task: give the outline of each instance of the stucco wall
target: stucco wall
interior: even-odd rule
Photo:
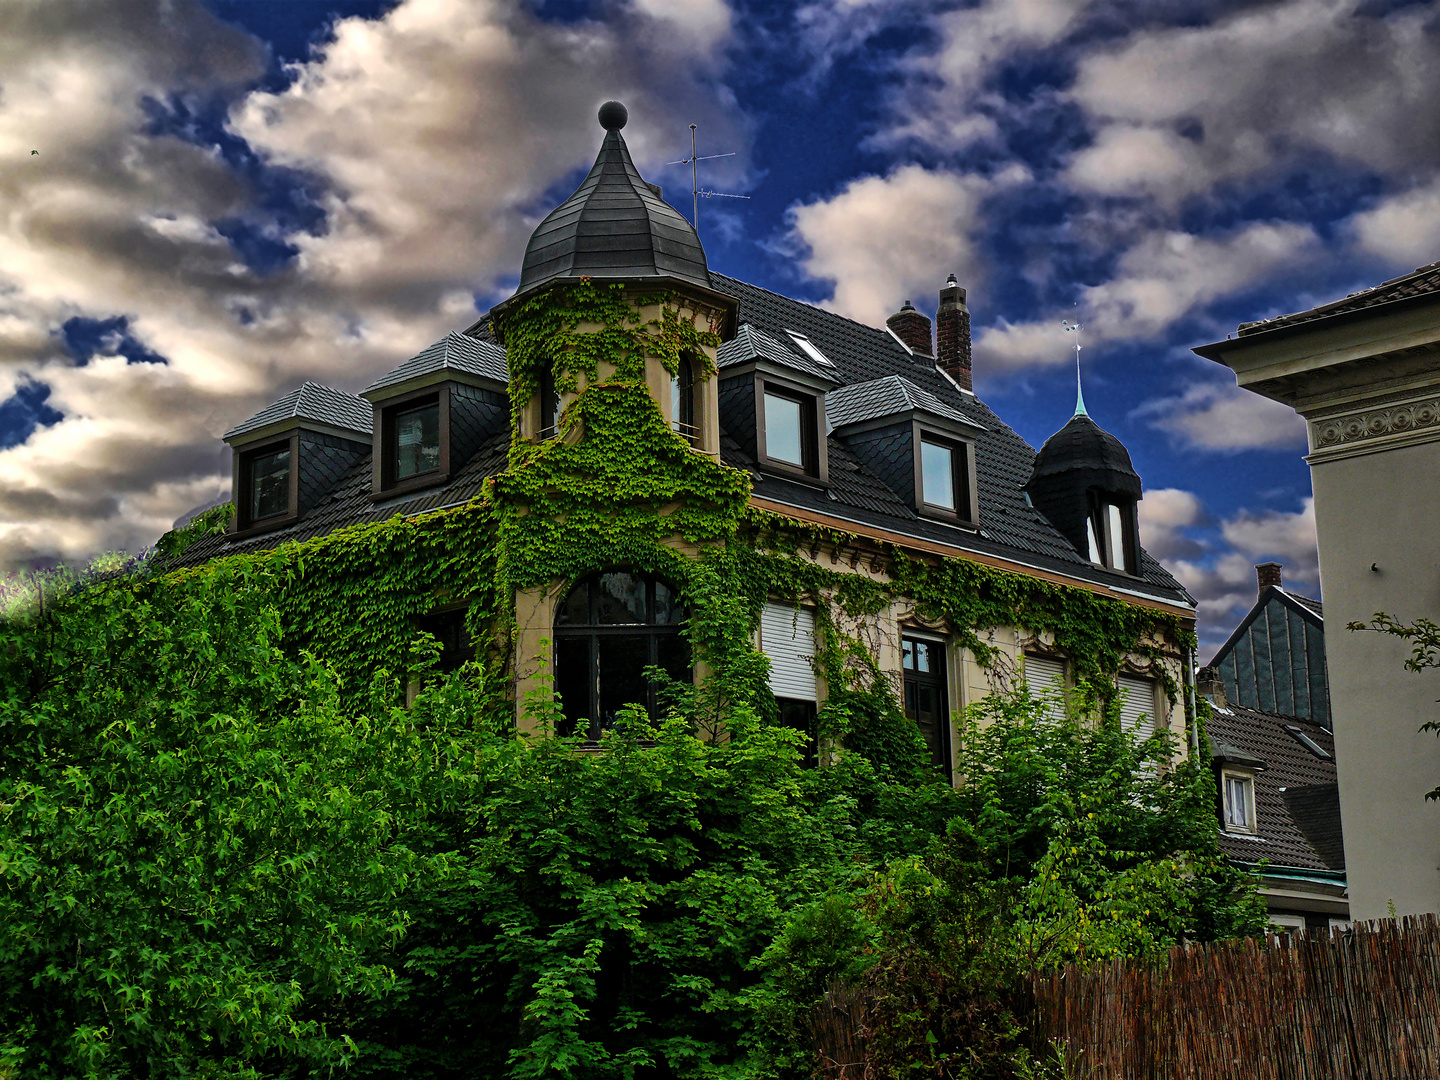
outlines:
[[[1424,793],[1440,784],[1440,738],[1416,730],[1424,720],[1440,719],[1440,672],[1407,673],[1402,666],[1410,651],[1402,640],[1378,634],[1345,631],[1350,621],[1367,621],[1379,610],[1403,620],[1440,617],[1440,442],[1429,442],[1355,456],[1311,461],[1326,623],[1326,647],[1352,916],[1357,919],[1384,917],[1391,901],[1399,914],[1440,910],[1440,804],[1425,801]]]

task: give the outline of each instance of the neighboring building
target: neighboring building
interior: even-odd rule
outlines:
[[[698,556],[707,544],[755,541],[778,520],[815,528],[794,557],[834,571],[887,582],[901,555],[919,565],[969,564],[1091,594],[1175,621],[1135,645],[1118,670],[1128,712],[1186,738],[1184,714],[1160,688],[1182,683],[1194,660],[1182,643],[1194,623],[1194,601],[1139,544],[1136,507],[1142,485],[1122,445],[1082,412],[1037,454],[972,392],[969,311],[954,275],[939,292],[938,347],[928,319],[907,302],[885,328],[874,328],[711,271],[693,228],[636,171],[620,134],[625,110],[612,104],[601,110],[607,133],[593,169],[577,191],[538,226],[526,251],[517,295],[364,388],[357,397],[309,384],[225,434],[234,452],[237,519],[229,535],[200,540],[183,555],[188,564],[332,533],[339,528],[459,508],[558,450],[605,434],[571,421],[603,393],[626,393],[667,427],[644,452],[699,468],[749,494],[738,540],[668,535],[650,560]],[[586,565],[577,575],[515,588],[510,660],[517,703],[541,676],[552,675],[570,725],[597,736],[626,702],[655,705],[642,673],[651,664],[688,680],[694,659],[680,630],[686,598],[673,581],[635,565],[634,550],[620,546],[610,564]],[[976,628],[994,653],[985,666],[957,641],[957,628],[915,596],[901,595],[854,629],[888,676],[942,771],[952,767],[950,712],[982,697],[1031,659],[1062,682],[1074,676],[1053,637],[1023,629],[1024,619]],[[538,304],[595,282],[621,285],[636,327],[654,327],[656,353],[586,368],[573,342],[597,332],[590,323],[548,360],[517,359]],[[760,613],[757,641],[771,661],[771,686],[787,722],[810,727],[828,691],[813,662],[820,625],[808,601],[773,594]],[[429,623],[452,659],[465,655],[461,614],[438,603]],[[707,340],[667,367],[658,349],[693,327]],[[651,522],[688,503],[665,495]],[[570,522],[548,518],[561,538]]]
[[[1281,564],[1267,563],[1257,566],[1258,595],[1256,604],[1209,662],[1223,680],[1226,696],[1231,702],[1247,708],[1309,719],[1328,729],[1330,725],[1328,682],[1325,665],[1323,608],[1319,601],[1300,596],[1282,587]]]
[[[1424,798],[1440,781],[1440,739],[1418,730],[1423,722],[1440,718],[1440,675],[1404,671],[1409,646],[1397,638],[1343,629],[1383,612],[1406,622],[1440,613],[1440,295],[1439,262],[1338,301],[1292,315],[1242,325],[1235,337],[1200,347],[1194,351],[1235,371],[1239,386],[1293,407],[1307,421],[1322,589],[1332,629],[1325,646],[1352,916],[1358,919],[1384,917],[1392,907],[1400,914],[1440,910],[1440,805]]]

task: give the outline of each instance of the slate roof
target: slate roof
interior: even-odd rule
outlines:
[[[982,426],[903,376],[891,375],[880,379],[840,388],[826,395],[825,408],[827,423],[830,430],[917,409],[979,430]]]
[[[778,338],[790,329],[805,335],[832,361],[845,385],[871,382],[897,374],[984,427],[976,436],[977,481],[981,527],[978,533],[914,515],[893,493],[883,500],[875,490],[885,486],[861,468],[852,472],[847,464],[855,460],[841,438],[832,434],[827,441],[831,464],[829,493],[768,474],[753,490],[756,497],[1051,570],[1078,578],[1144,592],[1173,602],[1194,603],[1177,580],[1147,553],[1141,552],[1139,580],[1089,563],[1024,496],[1036,451],[973,394],[963,392],[928,360],[912,357],[890,333],[712,271],[713,288],[739,300],[739,321]]]
[[[361,391],[362,395],[421,376],[444,370],[458,371],[504,383],[508,382],[508,372],[504,350],[493,342],[458,332],[452,332],[392,371],[380,377]]]
[[[1129,485],[1137,495],[1140,490],[1140,479],[1134,468],[1127,450],[1118,438],[1103,429],[1086,413],[1078,413],[1047,440],[1036,458],[1032,474],[1035,479],[1081,469],[1093,470],[1112,475],[1122,491]]]
[[[1258,837],[1222,831],[1218,841],[1223,854],[1242,863],[1254,863],[1267,859],[1271,868],[1328,872],[1345,871],[1333,737],[1322,725],[1303,719],[1229,705],[1214,709],[1207,730],[1215,752],[1228,745],[1263,761],[1266,769],[1255,776]],[[1317,757],[1287,729],[1299,729],[1331,756],[1327,759]]]
[[[1359,291],[1344,298],[1303,311],[1265,320],[1240,324],[1238,333],[1243,337],[1351,311],[1355,311],[1413,297],[1440,292],[1440,262],[1435,262],[1371,288]]]
[[[187,549],[176,565],[196,565],[217,557],[274,548],[285,542],[311,539],[351,525],[382,522],[397,514],[409,516],[464,503],[480,493],[487,478],[504,470],[508,460],[509,432],[503,432],[485,443],[448,484],[436,488],[375,502],[371,502],[372,474],[371,454],[363,454],[344,475],[330,494],[290,527],[234,541],[222,536],[202,538]]]
[[[1323,620],[1323,606],[1321,601],[1301,596],[1290,591],[1282,588],[1282,591],[1293,600]]]
[[[245,421],[226,432],[221,438],[226,441],[279,422],[292,419],[307,420],[357,432],[369,438],[372,432],[372,408],[369,403],[357,397],[307,380],[298,388],[276,402],[267,406]]]
[[[661,199],[658,188],[651,188],[637,172],[619,129],[608,130],[592,169],[575,193],[548,215],[534,231],[525,252],[517,294],[524,293],[552,279],[585,275],[604,278],[671,276],[709,288],[711,284],[705,253],[690,222]]]
[[[740,332],[720,350],[722,364],[742,363],[747,351],[822,374],[846,386],[897,384],[909,400],[936,411],[944,409],[981,427],[976,434],[980,530],[968,530],[917,515],[856,457],[840,435],[827,437],[830,487],[824,490],[763,472],[722,429],[721,460],[752,472],[755,497],[796,509],[816,512],[854,524],[1003,559],[1175,603],[1194,604],[1181,585],[1143,550],[1138,578],[1090,564],[1028,500],[1022,489],[1029,479],[1036,452],[973,394],[963,392],[928,360],[912,357],[888,331],[871,327],[723,275],[710,274],[711,288],[738,300]],[[448,485],[403,501],[369,502],[370,458],[361,458],[329,498],[305,514],[294,526],[235,543],[216,537],[191,547],[183,561],[189,563],[235,551],[273,547],[287,540],[308,538],[347,525],[464,502],[480,491],[484,477],[505,468],[505,438],[484,447]],[[464,334],[454,333],[370,385],[371,391],[446,367],[504,380],[504,354],[482,317]],[[804,334],[836,366],[823,370],[792,344],[786,330]]]
[[[717,348],[717,367],[724,369],[764,358],[837,385],[841,380],[836,370],[819,364],[790,343],[789,335],[772,336],[748,324],[741,324],[734,338]]]

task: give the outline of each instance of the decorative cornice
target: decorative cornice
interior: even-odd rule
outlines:
[[[1423,398],[1399,403],[1375,405],[1365,409],[1341,414],[1314,418],[1309,422],[1312,457],[1325,458],[1390,449],[1394,446],[1440,439],[1440,396],[1430,395]]]

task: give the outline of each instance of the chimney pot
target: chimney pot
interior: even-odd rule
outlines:
[[[1282,587],[1282,564],[1274,562],[1270,562],[1256,565],[1257,583],[1257,592],[1262,591],[1268,586]]]
[[[911,301],[906,299],[900,311],[887,318],[887,326],[914,352],[930,358],[933,354],[931,334],[931,322],[928,317],[914,308]]]
[[[966,306],[966,294],[953,273],[948,276],[945,287],[940,290],[936,322],[936,365],[948,373],[962,389],[973,390],[971,350],[970,315]]]

